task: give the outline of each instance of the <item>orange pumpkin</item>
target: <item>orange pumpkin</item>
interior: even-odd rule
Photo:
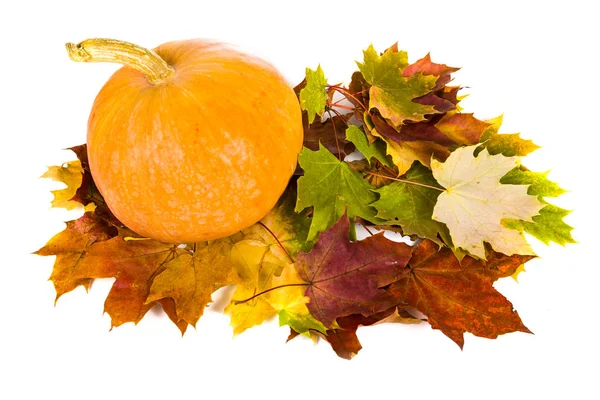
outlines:
[[[90,168],[94,179],[109,208],[121,222],[138,234],[165,242],[178,243],[210,240],[230,235],[259,221],[273,207],[284,190],[296,167],[297,157],[304,141],[300,107],[292,89],[274,67],[264,61],[223,44],[201,40],[187,40],[166,43],[151,51],[129,43],[107,39],[89,39],[77,45],[67,44],[69,55],[74,61],[101,61],[118,62],[126,64],[112,76],[100,91],[93,105],[88,125],[87,142]]]

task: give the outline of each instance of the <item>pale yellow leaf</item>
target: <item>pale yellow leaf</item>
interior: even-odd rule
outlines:
[[[504,227],[500,222],[504,219],[512,219],[532,221],[532,217],[538,214],[543,205],[536,197],[527,194],[528,185],[502,185],[499,180],[509,171],[519,165],[519,158],[500,155],[490,155],[485,148],[477,157],[473,156],[476,145],[459,148],[452,153],[445,162],[431,160],[431,167],[435,178],[446,190],[439,196],[433,212],[433,219],[444,223],[448,226],[454,245],[460,247],[481,259],[485,259],[485,251],[484,242],[488,242],[497,251],[509,255],[516,254],[529,255],[534,253],[521,232]]]

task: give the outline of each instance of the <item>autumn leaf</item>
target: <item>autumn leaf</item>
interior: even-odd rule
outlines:
[[[485,147],[491,155],[501,154],[507,157],[520,156],[524,156],[539,148],[540,147],[529,140],[522,139],[518,133],[514,134],[500,134],[499,131],[504,117],[501,114],[500,116],[485,122],[490,124],[489,128],[483,133],[480,139],[482,145],[477,150],[475,155]]]
[[[416,235],[422,238],[427,238],[443,246],[443,241],[437,236],[441,233],[442,237],[448,236],[448,230],[444,224],[432,219],[432,215],[438,196],[442,193],[443,189],[433,177],[431,171],[416,161],[401,182],[397,181],[375,190],[381,197],[371,205],[378,210],[377,216],[391,224],[396,224],[402,226],[405,235]]]
[[[435,125],[435,127],[452,141],[457,144],[466,145],[473,145],[479,143],[481,137],[485,131],[489,128],[490,124],[482,121],[474,117],[472,113],[448,113],[441,118]]]
[[[75,194],[71,199],[84,205],[86,211],[94,211],[96,216],[117,227],[123,227],[123,225],[112,213],[109,209],[103,197],[100,193],[93,179],[89,166],[87,151],[87,146],[85,144],[68,148],[75,153],[81,165],[82,171],[82,176],[80,185],[77,189]]]
[[[368,316],[385,310],[397,304],[382,287],[394,282],[402,275],[403,269],[410,256],[412,249],[407,244],[393,242],[387,239],[380,233],[357,242],[350,242],[348,238],[349,230],[349,218],[345,215],[328,230],[322,233],[310,253],[299,253],[296,260],[296,267],[301,278],[309,284],[305,294],[311,299],[307,306],[312,314],[326,326],[330,327],[336,318],[358,313]]]
[[[370,134],[383,139],[387,145],[386,151],[392,158],[393,162],[397,168],[399,175],[405,174],[416,160],[429,168],[432,157],[442,161],[446,159],[450,153],[446,146],[431,141],[417,140],[403,136],[376,113],[370,113],[365,119],[365,126],[369,126],[369,119],[373,127],[370,130]]]
[[[424,141],[415,141],[413,142],[405,142],[401,144],[393,142],[387,142],[387,153],[391,156],[396,167],[399,175],[405,174],[416,160],[422,164],[429,167],[432,161],[438,159],[444,161],[450,152],[447,148],[436,143]]]
[[[70,161],[64,163],[60,166],[54,166],[48,167],[47,171],[40,178],[47,178],[65,184],[66,188],[51,191],[54,197],[52,201],[52,207],[60,208],[64,208],[68,210],[72,210],[76,208],[81,204],[71,199],[75,196],[77,190],[81,184],[82,180],[82,174],[83,170],[79,161]]]
[[[273,288],[273,277],[280,276],[290,261],[283,260],[271,252],[268,244],[258,240],[243,240],[238,242],[233,246],[231,254],[231,261],[240,279],[239,283],[232,297],[232,301],[225,309],[225,313],[230,316],[234,334],[238,334],[256,325],[260,325],[266,320],[275,316],[277,312],[269,303],[264,296],[252,297]]]
[[[310,333],[315,331],[325,333],[327,328],[310,313],[307,304],[310,300],[304,293],[307,285],[299,276],[294,266],[290,264],[285,268],[280,276],[274,278],[273,285],[276,289],[267,294],[266,299],[273,308],[278,312],[279,324],[281,326],[287,325],[296,332],[306,336],[310,337]]]
[[[195,327],[197,322],[202,315],[206,306],[211,300],[211,294],[222,286],[238,283],[239,280],[230,260],[231,245],[227,238],[202,244],[193,244],[193,252],[182,254],[164,264],[161,271],[153,280],[149,294],[146,300],[146,304],[166,298],[171,298],[175,301],[177,318]]]
[[[258,223],[242,231],[243,239],[234,244],[231,255],[231,261],[240,279],[231,301],[225,310],[230,317],[234,333],[238,334],[251,327],[259,324],[283,311],[287,313],[291,321],[298,328],[302,324],[301,319],[310,324],[308,313],[305,304],[304,289],[293,286],[282,288],[263,295],[259,295],[277,286],[304,283],[297,275],[292,265],[299,250],[306,249],[306,239],[311,221],[305,215],[294,213],[296,192],[291,185],[274,208]]]
[[[381,140],[377,140],[370,145],[364,131],[355,125],[350,125],[346,131],[346,139],[353,143],[356,147],[363,155],[369,164],[371,164],[371,158],[374,158],[384,165],[393,168],[394,166],[386,153],[386,144]]]
[[[458,102],[456,98],[452,98],[445,86],[452,80],[451,74],[459,70],[459,68],[451,67],[444,64],[432,63],[429,53],[426,56],[405,68],[403,72],[403,76],[408,77],[412,76],[418,73],[425,75],[432,75],[437,76],[436,84],[432,92],[413,100],[420,104],[434,106],[436,111],[444,113],[455,109]]]
[[[343,159],[347,155],[352,153],[355,149],[354,144],[347,140],[345,132],[348,126],[348,121],[352,114],[340,115],[336,115],[323,121],[317,120],[309,125],[307,115],[304,111],[303,115],[304,137],[303,145],[309,149],[318,152],[320,144],[322,145],[339,159]]]
[[[522,167],[513,169],[503,176],[500,183],[510,185],[528,185],[527,193],[532,196],[537,196],[545,206],[540,210],[539,215],[533,216],[532,221],[509,219],[502,222],[507,228],[515,229],[521,232],[526,232],[535,237],[546,244],[554,242],[563,246],[569,243],[576,243],[571,234],[573,228],[564,222],[563,218],[570,214],[570,211],[560,208],[545,201],[544,197],[556,197],[566,192],[555,183],[551,181],[547,178],[548,172],[538,173],[529,171]]]
[[[435,63],[431,61],[430,52],[427,55],[412,64],[407,66],[403,71],[403,77],[411,77],[418,73],[430,76],[430,75],[437,76],[436,86],[432,90],[439,90],[451,81],[451,74],[459,70],[461,68],[452,67],[442,64]]]
[[[117,235],[116,229],[108,225],[91,212],[87,212],[77,220],[67,222],[64,230],[50,239],[46,245],[34,253],[43,256],[49,256],[56,255],[56,260],[50,278],[56,290],[56,300],[66,293],[81,285],[88,289],[92,281],[92,277],[78,276],[75,272],[87,258],[90,247],[95,243],[105,241]]]
[[[500,183],[510,185],[527,185],[527,194],[532,196],[547,197],[557,197],[567,192],[564,189],[560,188],[558,184],[551,181],[547,178],[549,171],[541,173],[533,172],[526,169],[522,166],[520,166],[511,170],[500,179]]]
[[[183,254],[189,253],[184,249],[180,248],[176,245],[161,243],[151,239],[143,240],[125,240],[125,234],[121,233],[120,235],[109,240],[97,243],[89,249],[85,262],[79,264],[73,275],[79,278],[115,278],[115,281],[105,301],[105,312],[110,315],[112,326],[116,327],[128,322],[138,323],[154,304],[146,302],[154,278],[165,264]]]
[[[404,277],[391,285],[388,290],[400,301],[408,304],[426,315],[432,328],[440,330],[462,348],[464,344],[464,333],[469,332],[477,336],[493,339],[502,334],[519,331],[530,333],[509,301],[492,287],[497,279],[513,275],[520,265],[532,258],[531,256],[514,255],[510,257],[493,251],[489,252],[487,261],[477,260],[467,256],[460,263],[449,248],[439,249],[438,245],[428,240],[424,240],[414,250]]]
[[[316,71],[306,67],[306,86],[300,91],[299,96],[301,107],[302,109],[307,111],[308,118],[308,122],[311,123],[314,121],[316,115],[322,116],[325,111],[325,107],[327,103],[328,96],[326,91],[327,83],[324,73],[320,65],[319,65]]]
[[[535,196],[527,195],[527,186],[517,185],[501,185],[500,180],[505,174],[518,165],[518,158],[499,155],[490,155],[485,148],[477,157],[472,156],[477,145],[460,148],[454,151],[444,163],[432,160],[431,165],[434,178],[446,189],[438,198],[432,218],[447,225],[454,245],[461,248],[482,259],[486,258],[484,242],[490,243],[495,250],[508,255],[517,254],[533,254],[533,251],[521,232],[506,227],[500,222],[505,219],[516,219],[531,221],[533,216],[538,214],[543,205]]]
[[[344,213],[346,209],[349,217],[359,216],[367,220],[377,223],[376,210],[369,205],[377,199],[377,195],[370,190],[374,188],[346,163],[339,160],[322,146],[318,151],[311,151],[305,148],[301,152],[299,156],[299,162],[305,174],[298,181],[298,196],[295,210],[299,212],[309,207],[314,207],[313,216],[307,239],[310,242],[314,242],[320,232],[324,231],[334,224]]]
[[[322,338],[328,342],[337,355],[341,358],[349,360],[353,358],[363,348],[356,334],[357,330],[360,326],[367,326],[375,324],[392,314],[395,310],[395,306],[388,309],[370,316],[365,316],[361,314],[354,314],[338,318],[338,327],[335,329],[329,329]]]
[[[404,121],[420,121],[425,120],[425,115],[437,113],[432,105],[422,105],[412,100],[425,95],[436,86],[437,77],[425,75],[419,72],[409,77],[403,76],[403,70],[409,65],[406,52],[389,49],[379,56],[372,45],[364,52],[364,59],[362,63],[356,62],[365,79],[371,86],[369,90],[369,107],[378,109],[382,116],[390,121],[396,127],[402,125]]]

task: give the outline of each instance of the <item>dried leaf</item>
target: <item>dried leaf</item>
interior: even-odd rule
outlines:
[[[71,199],[75,196],[77,190],[81,184],[83,170],[79,161],[70,161],[64,163],[60,166],[52,166],[40,177],[51,179],[65,184],[67,188],[51,191],[54,196],[52,203],[52,207],[63,208],[70,210],[77,208],[81,204]]]
[[[412,251],[411,247],[402,243],[393,242],[385,238],[383,232],[354,243],[349,241],[349,219],[345,215],[328,230],[322,233],[318,241],[309,253],[299,253],[296,262],[296,267],[302,279],[309,283],[305,293],[310,299],[308,307],[312,314],[326,326],[330,327],[336,318],[358,313],[368,316],[385,310],[398,304],[381,288],[399,279]]]
[[[493,282],[502,277],[512,276],[520,265],[533,257],[516,255],[510,257],[493,251],[489,252],[487,261],[477,260],[467,256],[460,263],[449,248],[440,248],[434,243],[425,239],[414,250],[404,277],[389,287],[389,292],[403,302],[425,314],[432,327],[440,330],[462,348],[464,344],[464,333],[469,332],[477,336],[488,338],[495,338],[501,334],[518,331],[530,333],[509,301],[493,288]]]
[[[520,156],[524,156],[539,148],[540,147],[529,140],[522,139],[518,133],[514,134],[498,134],[504,117],[501,114],[500,116],[485,122],[490,124],[489,128],[481,136],[480,140],[483,144],[476,150],[476,155],[485,147],[491,155],[501,154],[507,157]]]
[[[210,242],[202,247],[195,245],[193,253],[182,254],[163,265],[161,270],[153,280],[146,302],[148,304],[166,298],[171,298],[175,301],[177,318],[195,327],[197,322],[202,315],[206,306],[211,300],[211,294],[222,286],[238,283],[239,280],[230,260],[231,244],[226,239]]]
[[[66,228],[49,240],[46,245],[34,253],[39,255],[46,256],[56,255],[57,256],[50,279],[53,283],[56,291],[56,300],[66,293],[81,285],[88,289],[92,282],[92,277],[78,276],[75,272],[88,257],[88,251],[94,243],[105,241],[117,235],[116,229],[106,223],[91,212],[87,212],[77,220],[67,222]]]
[[[518,159],[514,157],[505,157],[501,155],[491,156],[485,148],[475,159],[473,152],[477,146],[469,146],[456,149],[444,163],[433,160],[431,164],[433,175],[439,184],[447,189],[439,196],[433,212],[433,219],[445,223],[449,229],[453,244],[482,259],[486,258],[483,241],[490,243],[494,249],[508,255],[515,254],[535,254],[521,233],[516,230],[507,228],[500,222],[505,219],[520,219],[531,222],[533,216],[538,214],[543,205],[536,197],[528,195],[526,186],[500,184],[500,179],[509,171],[518,165]]]

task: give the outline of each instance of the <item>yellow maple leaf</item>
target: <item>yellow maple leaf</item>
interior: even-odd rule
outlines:
[[[55,198],[52,201],[52,207],[61,208],[72,210],[80,206],[80,203],[71,199],[75,196],[77,189],[81,186],[83,170],[79,160],[66,162],[60,166],[52,166],[40,177],[51,179],[65,184],[66,188],[51,191]]]
[[[193,252],[182,254],[163,265],[164,270],[154,278],[146,304],[165,298],[172,298],[175,302],[177,317],[195,327],[206,306],[211,300],[211,294],[219,288],[239,281],[230,261],[229,255],[231,247],[227,240],[219,240],[205,244],[192,244]]]

